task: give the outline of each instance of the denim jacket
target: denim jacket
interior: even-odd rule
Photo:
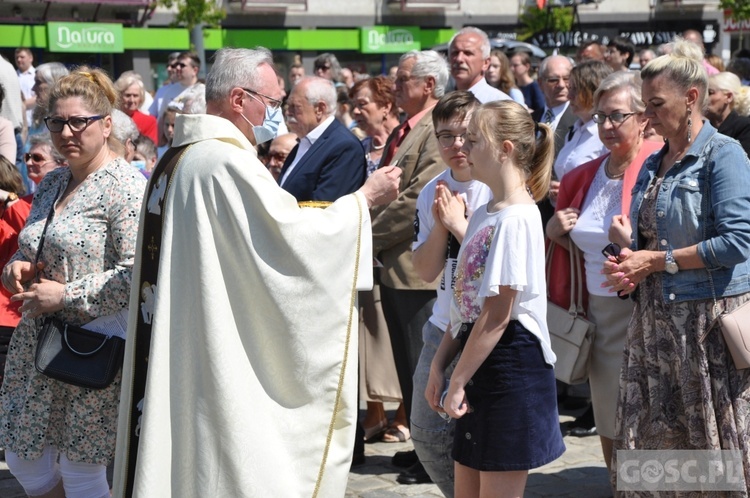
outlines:
[[[662,289],[664,302],[677,302],[698,299],[713,299],[708,273],[712,276],[716,297],[737,295],[750,291],[750,266],[747,261],[750,254],[750,161],[738,142],[716,132],[718,131],[706,121],[685,156],[667,171],[657,195],[656,214],[658,250],[676,249],[698,244],[697,251],[706,268],[680,271],[674,275],[662,272]],[[635,250],[643,248],[643,241],[639,239],[638,215],[646,190],[651,183],[668,148],[666,146],[646,160],[633,189],[631,211],[634,239],[633,246]]]

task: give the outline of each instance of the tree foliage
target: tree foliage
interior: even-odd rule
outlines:
[[[571,31],[574,20],[573,7],[556,7],[541,9],[534,5],[526,7],[519,19],[521,26],[519,33],[519,40],[527,40],[537,34],[548,31]],[[746,1],[750,2],[750,0],[736,0],[739,1]]]
[[[750,19],[750,0],[719,0],[719,8],[724,11],[731,10],[730,18],[735,21],[741,21]]]
[[[177,13],[172,24],[186,27],[191,30],[197,25],[202,24],[213,27],[219,26],[221,22],[226,16],[226,11],[222,8],[218,6],[215,0],[157,0],[158,4],[168,8],[177,7]]]

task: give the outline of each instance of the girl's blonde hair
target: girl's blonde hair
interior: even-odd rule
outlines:
[[[536,124],[523,106],[511,100],[502,100],[484,104],[473,112],[472,121],[475,125],[479,134],[487,141],[493,151],[499,152],[502,148],[502,144],[506,139],[514,144],[514,156],[512,160],[517,167],[521,168],[525,175],[527,184],[535,201],[540,201],[546,196],[549,189],[554,153],[554,133],[548,125],[540,123]]]

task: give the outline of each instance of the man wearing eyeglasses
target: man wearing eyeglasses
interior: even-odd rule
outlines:
[[[448,65],[442,56],[434,51],[410,51],[400,57],[395,84],[396,104],[406,112],[406,121],[393,131],[386,142],[380,169],[396,164],[403,172],[399,197],[396,201],[372,211],[373,252],[383,264],[379,270],[382,306],[389,333],[407,421],[411,415],[413,378],[423,345],[422,330],[432,312],[438,281],[424,282],[413,266],[411,246],[414,234],[414,221],[418,194],[429,181],[445,170],[446,166],[440,156],[439,147],[432,118],[432,110],[442,96],[449,76]],[[407,467],[398,478],[401,483],[417,484],[431,481],[415,452],[397,452],[392,461],[396,466]],[[410,437],[410,428],[395,425],[387,430],[391,440],[404,441]]]
[[[113,495],[117,497],[247,497],[344,496],[347,483],[357,416],[357,290],[373,287],[369,208],[396,198],[399,168],[377,170],[357,193],[340,198],[326,209],[299,208],[296,199],[280,188],[255,153],[255,146],[273,138],[278,122],[280,91],[270,50],[219,49],[206,80],[206,114],[183,114],[176,117],[173,145],[153,171],[145,198],[131,294],[129,329],[124,362]]]
[[[570,73],[573,66],[569,58],[562,56],[553,55],[544,59],[540,66],[539,82],[545,98],[545,108],[540,122],[547,124],[555,130],[555,155],[556,157],[565,141],[565,136],[577,118],[569,106],[568,90]]]
[[[280,173],[279,185],[300,201],[332,201],[357,190],[364,182],[366,174],[366,162],[365,153],[360,141],[343,125],[335,117],[337,98],[335,87],[331,81],[320,77],[304,77],[294,87],[287,100],[286,118],[289,129],[299,137],[300,141],[288,156]]]
[[[173,83],[163,86],[157,90],[154,100],[149,108],[149,114],[156,117],[159,122],[159,129],[161,129],[162,123],[162,113],[166,110],[166,106],[183,92],[194,85],[198,82],[198,74],[201,62],[197,55],[192,52],[181,52],[176,61],[170,64],[173,74]]]

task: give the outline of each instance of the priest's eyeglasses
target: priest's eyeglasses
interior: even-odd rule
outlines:
[[[442,133],[437,135],[437,139],[439,143],[442,147],[447,148],[452,147],[457,139],[459,140],[462,145],[466,139],[466,133],[458,135],[453,135],[449,133]]]
[[[595,123],[600,124],[604,124],[608,118],[613,125],[620,124],[626,120],[630,116],[638,113],[633,112],[629,113],[614,112],[608,115],[602,112],[598,112],[591,115]]]
[[[280,108],[282,104],[282,101],[275,99],[256,91],[247,88],[239,87],[244,91],[248,93],[262,97],[267,101],[266,105],[273,110]]]
[[[82,132],[88,127],[90,123],[97,121],[103,118],[103,115],[96,115],[94,116],[75,116],[65,119],[49,116],[44,118],[45,125],[50,132],[55,133],[60,133],[67,124],[72,132]]]

